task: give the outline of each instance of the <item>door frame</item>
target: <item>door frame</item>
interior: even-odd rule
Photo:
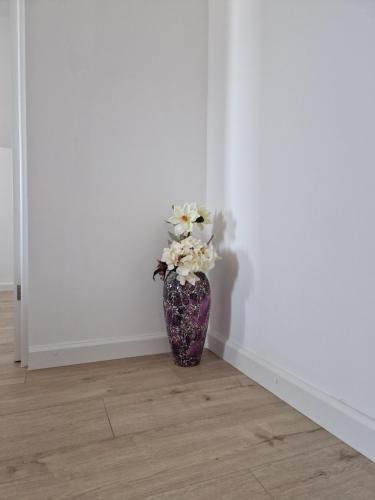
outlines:
[[[27,179],[26,103],[26,73],[25,54],[25,0],[10,0],[10,12],[12,47],[13,106],[13,188],[14,210],[14,280],[15,288],[14,292],[15,314],[14,324],[15,328],[15,361],[20,361],[22,366],[26,367],[28,362],[28,326],[27,315],[28,293],[28,224]],[[18,298],[17,287],[20,286],[21,297]]]

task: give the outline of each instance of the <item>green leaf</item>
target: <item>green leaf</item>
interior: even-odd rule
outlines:
[[[181,240],[178,237],[171,232],[168,232],[168,234],[171,240],[174,241],[178,242]]]

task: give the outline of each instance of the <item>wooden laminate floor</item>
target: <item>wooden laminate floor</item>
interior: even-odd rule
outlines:
[[[206,351],[201,365],[194,368],[177,368],[167,354],[27,372],[13,362],[12,300],[10,293],[2,292],[0,298],[0,499],[49,499],[200,500],[260,500],[273,499],[366,500],[375,499],[375,465],[210,352]]]

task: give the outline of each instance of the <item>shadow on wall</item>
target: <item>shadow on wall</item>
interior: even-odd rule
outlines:
[[[218,262],[211,274],[212,288],[212,305],[210,331],[223,340],[222,348],[231,335],[236,337],[236,341],[240,342],[245,335],[246,323],[246,304],[253,288],[253,267],[246,250],[231,248],[235,238],[236,223],[230,210],[224,213],[220,211],[215,214],[213,226],[214,241],[222,260]]]

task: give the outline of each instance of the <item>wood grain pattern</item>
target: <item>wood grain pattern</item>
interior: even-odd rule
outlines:
[[[205,500],[209,498],[213,499],[238,500],[272,500],[272,497],[266,492],[262,486],[254,477],[250,471],[240,471],[223,475],[222,476],[198,483],[164,493],[154,494],[147,496],[147,500],[174,500],[178,498],[180,500]]]
[[[12,457],[24,456],[30,453],[38,453],[75,444],[90,442],[112,437],[111,431],[102,400],[94,400],[87,402],[81,402],[12,414],[0,418],[0,460]]]
[[[181,368],[174,366],[169,355],[150,356],[27,372],[12,362],[13,351],[12,302],[11,294],[0,293],[0,443],[0,498],[15,500],[71,499],[180,500],[308,500],[375,500],[375,465],[207,350],[201,365],[193,368]]]
[[[25,380],[26,370],[20,367],[19,363],[14,363],[14,330],[13,321],[14,317],[13,294],[12,292],[7,291],[5,292],[0,292],[0,387],[12,384],[23,384]]]
[[[176,385],[154,391],[145,391],[141,393],[126,395],[114,395],[103,398],[116,436],[166,427],[171,427],[181,424],[198,421],[204,416],[205,419],[216,417],[223,414],[233,413],[234,408],[238,411],[278,400],[257,385],[244,385],[248,378],[237,375],[215,380]]]
[[[253,469],[255,475],[270,492],[274,499],[288,500],[294,498],[303,500],[312,499],[342,500],[351,499],[362,500],[375,498],[375,464],[371,463],[357,452],[341,442],[331,447],[316,450],[311,453],[303,453],[284,460]]]

